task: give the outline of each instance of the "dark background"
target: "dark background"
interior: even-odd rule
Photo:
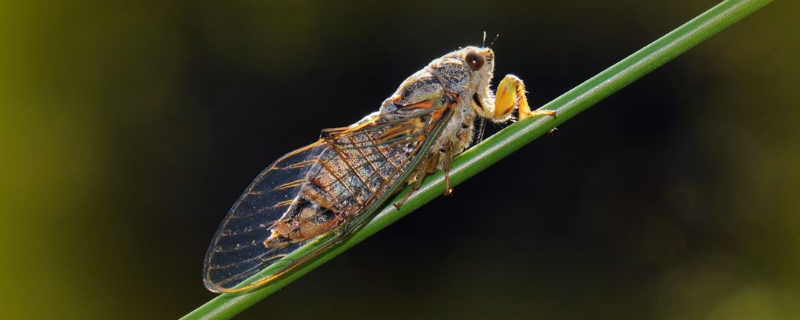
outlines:
[[[717,3],[713,1],[486,1],[403,2],[215,1],[20,2],[0,4],[0,84],[2,153],[0,157],[3,230],[2,312],[14,319],[176,319],[215,296],[202,287],[201,271],[205,250],[224,214],[255,175],[282,154],[314,141],[322,128],[347,125],[377,109],[405,78],[435,58],[464,45],[481,45],[482,32],[501,35],[495,44],[498,78],[512,72],[526,81],[532,105],[542,105]],[[241,314],[238,319],[460,319],[465,318],[590,319],[794,319],[800,311],[800,134],[797,1],[777,1],[564,124],[553,136],[545,136],[458,187],[452,197],[441,197]]]

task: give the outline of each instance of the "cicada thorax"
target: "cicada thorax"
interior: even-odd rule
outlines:
[[[322,143],[326,147],[316,158],[313,165],[304,179],[302,188],[282,219],[276,222],[271,229],[271,236],[263,242],[266,247],[282,247],[292,243],[302,242],[337,229],[365,212],[365,208],[389,191],[390,187],[399,183],[403,172],[413,169],[411,159],[425,141],[425,126],[433,123],[427,118],[438,116],[435,112],[418,117],[410,117],[406,119],[381,119],[368,130],[343,129],[339,132],[329,131],[324,134]]]

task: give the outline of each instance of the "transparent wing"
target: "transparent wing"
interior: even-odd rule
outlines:
[[[250,283],[243,288],[236,286],[268,268],[274,276],[290,269],[307,258],[320,252],[337,237],[331,237],[332,230],[354,230],[367,221],[372,211],[400,188],[439,134],[452,113],[452,108],[443,108],[441,103],[424,102],[426,107],[414,113],[378,115],[349,127],[324,130],[320,141],[283,156],[258,175],[230,210],[217,232],[207,253],[204,269],[204,279],[207,289],[216,292],[243,291],[269,282],[271,277]],[[274,239],[279,232],[285,240],[278,245],[268,244],[268,239]],[[312,251],[303,248],[316,240],[324,242]],[[309,235],[304,226],[319,233]]]
[[[207,288],[212,291],[219,292],[234,286],[260,271],[272,260],[282,254],[293,251],[303,243],[298,243],[282,248],[267,248],[263,243],[271,234],[270,228],[283,216],[298,194],[303,184],[285,186],[290,182],[299,180],[308,175],[319,155],[327,146],[318,142],[293,152],[282,157],[258,175],[233,206],[218,230],[207,253],[204,269],[204,280]]]

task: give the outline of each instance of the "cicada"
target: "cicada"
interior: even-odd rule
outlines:
[[[412,185],[411,193],[418,189],[426,175],[441,170],[445,171],[446,193],[450,193],[449,172],[452,159],[471,145],[477,120],[482,119],[502,123],[513,119],[515,109],[519,119],[542,115],[556,116],[553,111],[532,111],[529,106],[523,82],[516,76],[508,75],[499,83],[496,96],[490,88],[495,62],[494,50],[469,46],[449,53],[436,59],[406,79],[393,94],[382,103],[380,109],[349,126],[322,130],[320,140],[284,155],[259,174],[234,204],[220,226],[207,252],[204,267],[204,283],[212,292],[234,292],[250,290],[266,284],[334,246],[348,235],[368,223],[393,195],[408,184]],[[393,204],[399,208],[408,196]],[[249,278],[266,273],[268,274],[254,280]]]

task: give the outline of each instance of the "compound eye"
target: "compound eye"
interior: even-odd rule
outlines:
[[[484,57],[480,54],[474,50],[469,50],[466,54],[465,59],[466,61],[473,70],[478,70],[484,65],[485,61]]]

